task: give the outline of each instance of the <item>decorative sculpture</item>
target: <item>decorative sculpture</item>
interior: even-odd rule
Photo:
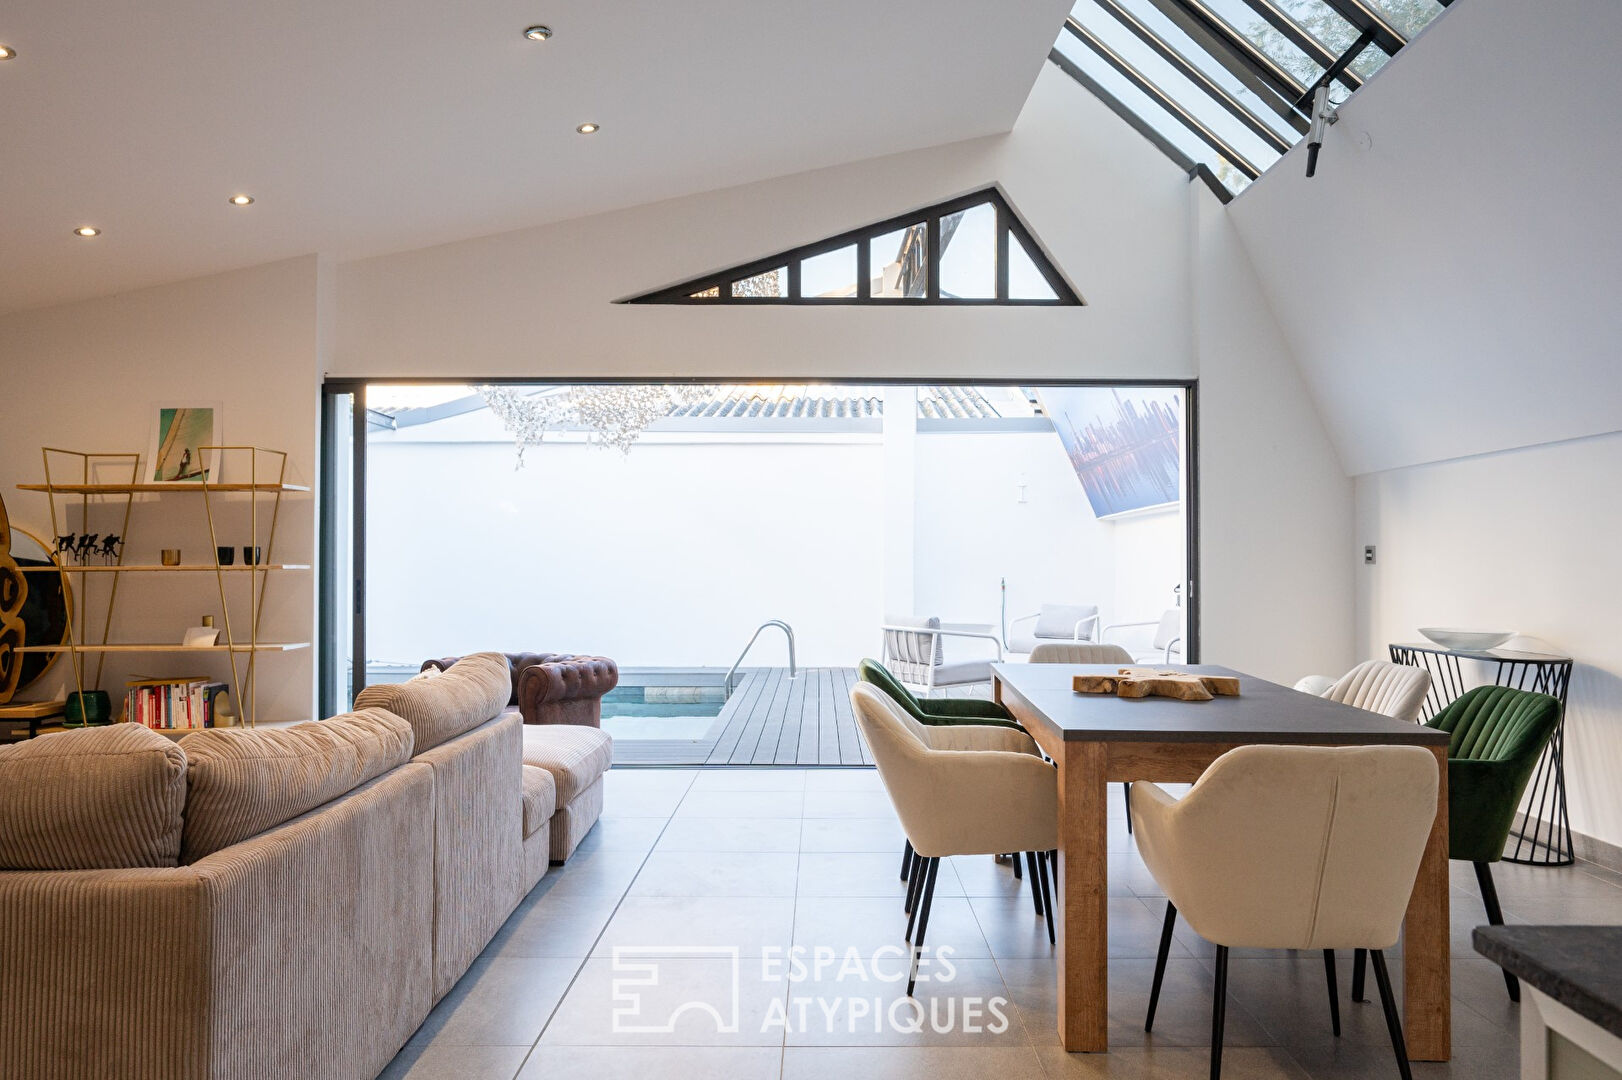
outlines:
[[[1230,676],[1203,676],[1196,673],[1137,667],[1123,667],[1114,675],[1078,675],[1073,677],[1073,688],[1076,693],[1099,694],[1114,694],[1122,698],[1166,697],[1189,701],[1207,701],[1216,696],[1239,696],[1239,678]]]
[[[11,554],[11,529],[3,500],[0,500],[0,703],[8,702],[18,687],[24,657],[18,650],[25,644],[25,625],[20,613],[28,596],[27,580]]]

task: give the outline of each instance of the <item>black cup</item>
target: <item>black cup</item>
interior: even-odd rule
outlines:
[[[242,551],[245,565],[259,565],[262,558],[262,548],[255,546],[243,546]]]
[[[233,564],[234,558],[234,548],[229,546],[219,546],[216,550],[218,566],[229,566]]]

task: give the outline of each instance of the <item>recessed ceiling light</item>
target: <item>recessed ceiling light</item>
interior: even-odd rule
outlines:
[[[578,133],[585,135],[590,135],[599,131],[599,124],[588,122],[580,125],[576,129]]]
[[[250,205],[255,201],[252,196],[245,194],[237,194],[230,197],[229,201],[232,205],[240,207]]]
[[[92,238],[100,235],[101,231],[99,228],[88,225],[83,225],[74,230],[75,235],[85,238]]]
[[[527,28],[524,32],[524,36],[528,39],[534,41],[545,41],[551,38],[553,32],[548,26],[542,25],[535,25]]]
[[[0,61],[13,59],[17,55],[16,50],[6,45],[0,44]]]

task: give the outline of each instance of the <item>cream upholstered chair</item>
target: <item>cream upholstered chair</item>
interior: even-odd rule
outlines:
[[[1432,752],[1413,746],[1316,747],[1255,745],[1237,748],[1217,759],[1180,801],[1152,783],[1138,782],[1133,789],[1138,848],[1145,864],[1166,893],[1168,902],[1145,1028],[1151,1029],[1175,919],[1180,911],[1192,928],[1217,947],[1210,1076],[1220,1076],[1229,948],[1323,950],[1331,995],[1331,1014],[1336,1035],[1339,1025],[1333,950],[1370,949],[1392,1043],[1404,1080],[1410,1077],[1407,1053],[1382,950],[1396,943],[1435,813],[1439,772]]]
[[[917,723],[874,687],[860,682],[849,691],[855,717],[916,856],[911,891],[914,895],[908,929],[912,960],[907,993],[913,992],[940,860],[953,855],[995,855],[1007,852],[1034,853],[1043,889],[1050,939],[1053,933],[1052,893],[1047,874],[1048,852],[1057,846],[1057,771],[1040,757],[1027,734],[1007,728],[928,728]],[[1015,736],[1031,744],[1027,749]]]
[[[1044,643],[1036,645],[1029,655],[1029,663],[1100,664],[1133,664],[1133,657],[1123,647],[1113,644],[1089,643]]]
[[[1331,700],[1385,715],[1404,722],[1418,723],[1420,711],[1430,687],[1430,674],[1422,668],[1372,659],[1357,665],[1343,676],[1321,695]]]
[[[1301,678],[1291,688],[1297,691],[1318,697],[1324,696],[1335,684],[1337,680],[1333,677],[1321,675],[1309,675]]]

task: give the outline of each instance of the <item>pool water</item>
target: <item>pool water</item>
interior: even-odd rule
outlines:
[[[602,714],[603,718],[620,717],[656,717],[709,718],[718,716],[727,698],[720,684],[710,685],[627,685],[622,683],[602,699]]]

